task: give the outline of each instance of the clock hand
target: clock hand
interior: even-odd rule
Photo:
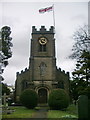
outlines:
[[[45,39],[42,39],[42,42],[45,43]]]

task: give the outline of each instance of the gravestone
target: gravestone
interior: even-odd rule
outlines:
[[[88,120],[88,97],[84,95],[82,95],[79,97],[78,104],[78,116],[80,120]]]
[[[3,96],[2,95],[3,101],[4,107],[3,105],[2,111],[3,113],[7,113],[6,110],[7,110],[6,103],[7,96],[5,92]]]
[[[88,100],[88,119],[90,120],[90,97]]]
[[[7,97],[6,93],[4,93],[3,98],[4,103],[4,107],[6,107],[6,101]]]
[[[7,97],[6,93],[4,93],[3,98],[4,104],[2,113],[3,112],[5,114],[10,114],[16,110],[14,110],[9,108],[7,102],[8,95]]]
[[[1,78],[1,77],[0,75],[0,120],[2,119],[2,91],[1,93],[2,89]]]

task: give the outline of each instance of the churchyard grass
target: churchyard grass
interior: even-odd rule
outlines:
[[[49,107],[47,107],[48,111],[47,114],[47,118],[78,118],[77,106],[73,105],[70,105],[67,109],[62,111],[60,110],[49,110]],[[14,106],[16,107],[12,107],[10,108],[15,110],[16,111],[10,114],[3,114],[2,117],[5,118],[32,118],[32,117],[36,112],[36,111],[40,109],[40,107],[36,107],[35,109],[28,109],[24,107],[20,106],[18,107]]]
[[[7,114],[3,113],[2,118],[31,118],[32,116],[35,112],[35,110],[33,109],[28,109],[24,107],[20,106],[18,107],[14,106],[16,107],[12,107],[11,109],[16,110],[10,114]]]
[[[77,106],[73,105],[70,105],[67,109],[62,111],[60,110],[49,110],[48,113],[48,118],[78,118]]]

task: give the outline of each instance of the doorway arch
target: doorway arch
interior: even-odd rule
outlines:
[[[48,92],[47,89],[43,88],[40,88],[38,91],[38,98],[39,96],[38,101],[40,103],[47,103]]]

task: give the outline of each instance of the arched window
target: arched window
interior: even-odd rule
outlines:
[[[39,52],[46,52],[46,44],[44,45],[39,44]]]

